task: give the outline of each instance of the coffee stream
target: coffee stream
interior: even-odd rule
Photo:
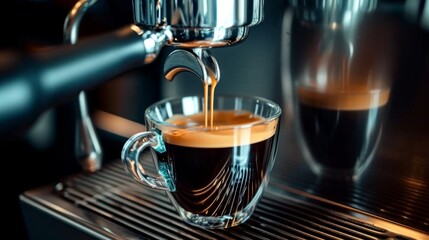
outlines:
[[[209,126],[208,123],[208,118],[210,118],[210,126],[212,129],[213,127],[214,118],[213,120],[214,106],[214,94],[217,83],[218,82],[214,74],[210,69],[209,72],[211,81],[211,85],[205,82],[204,85],[204,111],[205,121],[204,126],[207,127]],[[210,106],[210,111],[208,110],[208,106]],[[210,97],[209,94],[209,88],[210,90]],[[209,104],[209,98],[210,100],[210,105]]]

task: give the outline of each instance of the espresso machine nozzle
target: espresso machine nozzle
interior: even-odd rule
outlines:
[[[218,63],[214,57],[210,53],[207,49],[196,48],[191,51],[180,50],[176,50],[169,54],[164,64],[164,74],[166,79],[170,81],[179,73],[185,71],[191,72],[203,82],[203,84],[209,85],[213,85],[213,78],[215,78],[218,83],[220,80],[220,72],[219,68]]]
[[[78,95],[81,91],[90,89],[125,71],[151,62],[156,58],[163,47],[167,45],[196,52],[207,48],[230,46],[246,40],[250,27],[263,21],[263,12],[264,0],[132,0],[133,7],[134,23],[114,31],[81,39],[78,43],[53,47],[42,51],[23,56],[19,54],[8,55],[0,64],[0,136],[8,138],[12,134],[16,133],[20,134],[32,124],[42,112],[62,102]],[[77,3],[93,5],[97,1],[81,0]],[[217,70],[217,61],[210,61],[210,68]]]
[[[134,20],[136,24],[144,28],[151,27],[164,27],[172,32],[173,39],[167,44],[181,48],[205,48],[229,46],[243,41],[248,36],[249,27],[260,23],[263,19],[263,8],[264,0],[183,0],[179,1],[155,0],[133,0]]]
[[[172,46],[179,48],[170,54],[165,61],[164,68],[164,73],[167,80],[172,80],[179,72],[188,71],[193,73],[205,84],[211,85],[214,77],[218,83],[220,77],[220,73],[218,63],[207,48],[231,46],[241,42],[248,37],[249,27],[260,23],[263,19],[263,0],[219,0],[215,1],[209,0],[179,1],[156,1],[134,0],[134,18],[136,25],[144,27],[152,27],[165,28],[172,36],[172,40],[166,44]]]

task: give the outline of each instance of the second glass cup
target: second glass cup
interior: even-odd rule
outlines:
[[[204,112],[204,98],[199,96],[189,96],[166,99],[152,105],[145,111],[146,132],[137,133],[124,144],[121,156],[126,171],[138,182],[145,186],[166,191],[170,199],[180,216],[189,224],[205,228],[228,228],[245,222],[252,214],[266,187],[276,156],[281,110],[277,104],[269,100],[253,96],[222,95],[214,97],[213,114],[213,121],[211,125]],[[147,149],[151,149],[154,162],[157,170],[153,172],[143,167],[141,155]]]

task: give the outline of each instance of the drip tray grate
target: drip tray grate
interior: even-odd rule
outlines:
[[[146,188],[134,182],[125,174],[121,162],[116,160],[108,164],[99,172],[92,174],[81,173],[67,178],[54,186],[47,186],[26,192],[21,195],[21,202],[25,205],[35,207],[59,220],[72,223],[91,235],[99,238],[128,239],[420,239],[429,238],[426,234],[376,217],[361,211],[316,197],[308,193],[273,182],[269,186],[251,218],[243,224],[236,227],[224,230],[209,230],[197,228],[184,223],[180,218],[164,192]]]

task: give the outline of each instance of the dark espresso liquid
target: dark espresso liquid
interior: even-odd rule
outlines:
[[[352,169],[362,164],[369,156],[374,149],[379,136],[382,122],[382,115],[390,92],[386,91],[359,93],[319,93],[308,91],[301,89],[299,96],[300,101],[299,108],[301,130],[306,144],[315,161],[320,163],[322,166],[337,169]]]
[[[261,119],[246,112],[214,111],[214,126],[212,130],[181,130],[169,132],[163,129],[166,153],[157,157],[169,160],[173,165],[175,175],[176,191],[171,193],[175,200],[187,211],[205,216],[218,216],[232,214],[245,208],[254,198],[267,172],[270,160],[274,154],[272,146],[276,129],[276,123],[265,125],[259,125],[252,127],[235,130],[223,130],[221,126],[230,125],[239,125],[247,122],[260,121]],[[197,115],[173,118],[170,122],[180,125],[203,125],[204,117],[202,113]]]

